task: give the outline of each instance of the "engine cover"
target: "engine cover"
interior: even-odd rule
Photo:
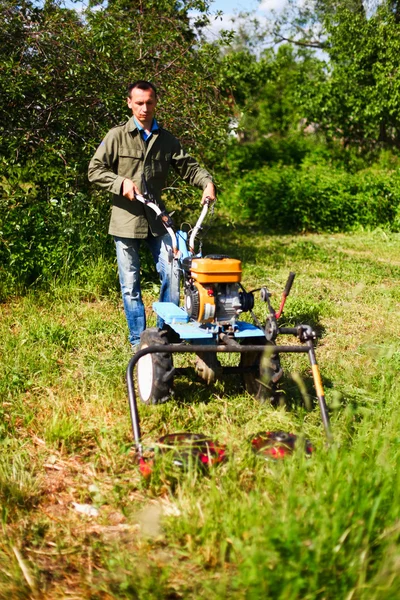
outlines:
[[[216,287],[216,319],[219,321],[229,321],[233,318],[236,318],[243,310],[243,309],[240,297],[240,293],[238,284],[218,284]]]
[[[203,323],[207,323],[215,321],[224,322],[228,322],[235,318],[242,312],[252,309],[252,305],[246,296],[246,299],[238,284],[226,284],[222,283],[202,285],[197,281],[190,281],[185,287],[185,309],[191,319]]]
[[[202,284],[229,283],[237,283],[241,281],[241,261],[239,260],[219,255],[212,255],[202,258],[193,258],[191,264],[191,277],[195,280]]]
[[[211,322],[214,320],[216,312],[215,293],[212,286],[203,286],[195,281],[194,282],[187,284],[185,288],[185,309],[191,319],[201,322]]]

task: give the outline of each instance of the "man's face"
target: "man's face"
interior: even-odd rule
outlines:
[[[154,92],[152,89],[144,90],[138,88],[134,88],[131,92],[131,96],[127,98],[128,107],[131,109],[134,116],[140,124],[146,128],[150,127],[153,120],[157,100]]]

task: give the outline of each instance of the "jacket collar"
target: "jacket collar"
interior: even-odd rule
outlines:
[[[138,127],[138,125],[136,124],[134,116],[132,115],[129,120],[128,119],[127,126],[128,132],[139,132],[142,128]],[[152,126],[152,131],[153,133],[157,133],[160,129],[160,127],[156,119],[154,118]]]

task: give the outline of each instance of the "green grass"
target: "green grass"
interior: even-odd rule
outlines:
[[[255,230],[215,227],[213,240],[205,243],[207,252],[223,251],[243,260],[245,288],[250,289],[267,284],[277,308],[289,270],[298,273],[283,316],[287,325],[309,320],[320,334],[317,355],[330,411],[335,444],[327,449],[306,356],[284,355],[286,404],[276,409],[258,402],[241,389],[234,377],[208,388],[191,376],[176,379],[174,398],[166,405],[140,408],[144,444],[150,444],[163,434],[186,430],[211,434],[228,447],[229,460],[204,476],[193,470],[177,472],[167,454],[158,460],[152,479],[142,479],[135,464],[124,374],[130,355],[123,312],[114,286],[108,293],[99,266],[90,285],[53,286],[51,290],[29,294],[0,305],[0,445],[0,500],[2,532],[0,543],[0,598],[182,599],[391,600],[400,597],[400,385],[399,314],[400,236],[379,231],[355,234],[265,237]],[[269,463],[252,455],[249,445],[251,435],[266,429],[288,429],[312,440],[316,450],[309,460],[300,451],[282,463]],[[88,517],[75,511],[73,503],[95,505],[99,517]],[[305,410],[303,394],[310,394],[312,411]],[[255,310],[261,318],[267,309],[258,302]],[[190,365],[191,357],[178,357]],[[150,288],[145,301],[151,306]]]

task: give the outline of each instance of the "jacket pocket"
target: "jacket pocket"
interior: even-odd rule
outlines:
[[[118,174],[125,177],[133,178],[135,175],[140,174],[143,168],[144,155],[142,150],[125,147],[120,147],[118,154]]]

